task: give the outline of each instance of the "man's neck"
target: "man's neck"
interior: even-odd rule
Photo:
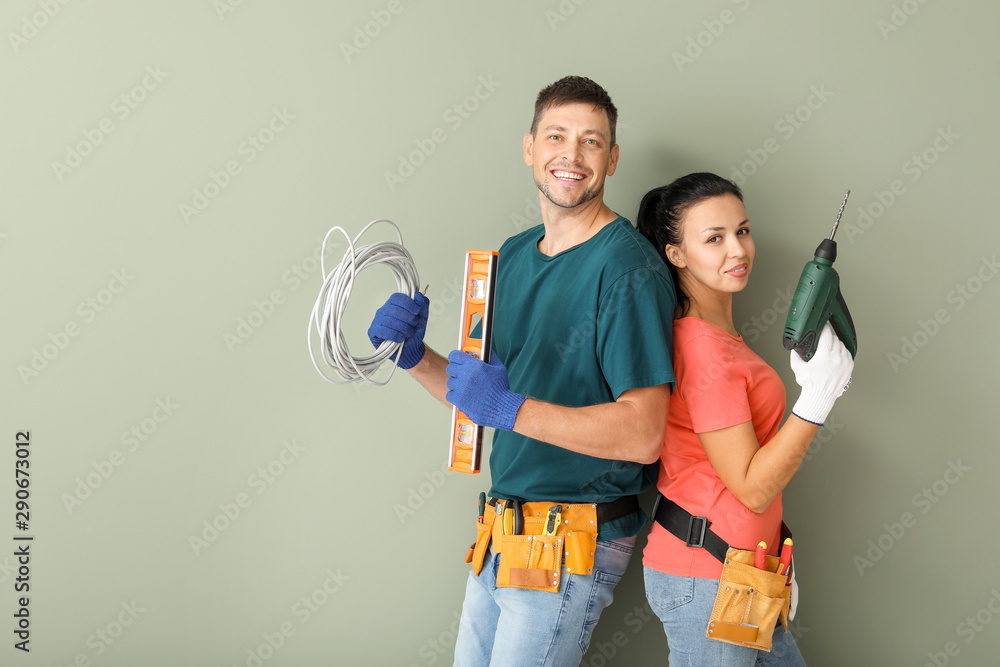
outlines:
[[[618,217],[616,213],[605,205],[602,198],[598,197],[580,206],[569,209],[556,206],[540,193],[542,218],[545,232],[538,244],[539,251],[548,256],[552,256],[585,242]]]

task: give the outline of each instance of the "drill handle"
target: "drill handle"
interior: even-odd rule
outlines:
[[[857,336],[855,326],[851,315],[847,305],[838,286],[836,298],[836,304],[832,309],[830,320],[832,326],[835,332],[844,344],[853,357],[856,357],[857,349]]]

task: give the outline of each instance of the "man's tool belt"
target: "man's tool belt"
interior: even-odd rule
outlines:
[[[494,498],[488,503],[481,522],[477,524],[477,539],[467,555],[466,561],[472,563],[475,574],[479,576],[487,548],[492,543],[494,552],[500,559],[496,584],[501,587],[515,587],[558,592],[564,556],[566,574],[592,574],[599,524],[626,516],[640,509],[636,496],[627,496],[609,503],[589,503],[561,504],[549,502],[521,502]]]
[[[703,548],[724,563],[718,592],[705,636],[713,639],[767,651],[771,650],[774,627],[779,616],[786,631],[790,601],[791,587],[786,585],[790,575],[776,573],[779,557],[767,556],[766,570],[755,568],[755,551],[732,548],[709,528],[710,524],[706,517],[694,516],[666,497],[659,495],[653,518],[669,532],[685,542],[687,546]],[[782,538],[791,534],[782,523]]]

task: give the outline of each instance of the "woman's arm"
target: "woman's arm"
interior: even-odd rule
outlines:
[[[775,436],[765,446],[760,448],[751,421],[698,435],[712,465],[725,485],[742,504],[755,513],[763,513],[787,485],[798,468],[812,439],[818,430],[819,426],[791,415]]]
[[[762,513],[786,486],[798,468],[811,441],[836,401],[849,384],[854,365],[853,358],[827,322],[822,331],[816,353],[810,362],[802,361],[794,351],[790,353],[792,369],[802,390],[789,418],[764,448],[759,446],[752,423],[748,421],[735,426],[699,434],[699,438],[713,466],[726,486],[742,504],[753,512]]]

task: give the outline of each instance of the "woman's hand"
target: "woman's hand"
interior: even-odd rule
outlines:
[[[792,413],[801,419],[822,426],[837,398],[843,394],[849,386],[854,365],[854,359],[842,342],[835,334],[828,321],[822,329],[816,352],[809,362],[803,361],[796,352],[791,351],[791,366],[797,382],[802,388],[799,398],[793,407]]]

